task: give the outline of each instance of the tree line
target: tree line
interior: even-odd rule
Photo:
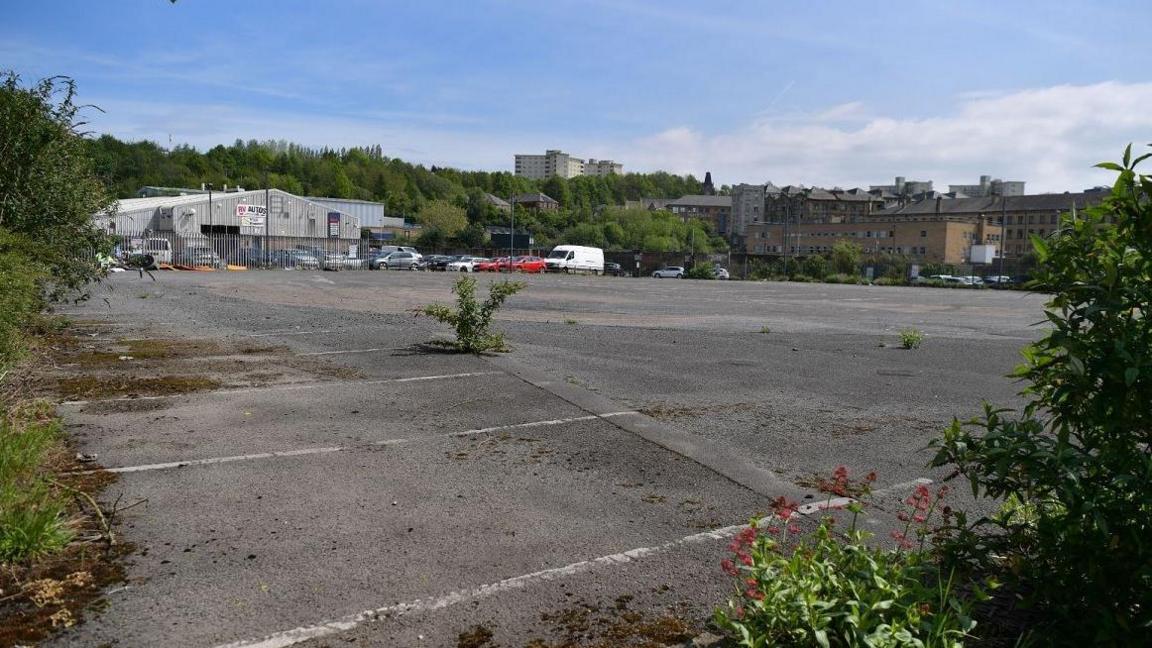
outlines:
[[[541,247],[560,241],[633,249],[710,251],[723,244],[703,223],[685,224],[670,215],[635,213],[625,219],[619,206],[642,197],[674,198],[701,192],[701,183],[693,175],[681,176],[663,172],[532,180],[503,171],[469,171],[446,167],[418,165],[385,155],[380,145],[339,149],[312,148],[284,141],[236,141],[230,146],[218,145],[203,153],[187,144],[166,149],[151,141],[126,142],[108,134],[85,141],[96,172],[113,195],[122,198],[133,197],[142,186],[198,187],[205,183],[253,188],[274,187],[294,194],[366,200],[383,203],[388,216],[402,217],[425,225],[422,244],[434,248],[456,245],[474,247],[483,246],[485,225],[508,225],[508,216],[487,202],[485,193],[502,198],[539,191],[558,201],[561,209],[544,213],[517,208],[518,226],[532,231]]]

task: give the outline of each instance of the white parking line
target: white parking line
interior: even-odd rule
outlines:
[[[747,525],[735,525],[688,536],[656,546],[644,547],[506,579],[474,588],[454,591],[444,595],[391,605],[350,615],[334,620],[276,633],[260,639],[247,640],[221,645],[216,648],[283,648],[307,640],[327,636],[354,628],[362,624],[374,621],[384,615],[396,615],[437,610],[464,602],[481,600],[503,592],[520,589],[537,582],[569,577],[599,568],[625,564],[687,545],[730,538]]]
[[[253,334],[246,335],[246,337],[254,338],[274,336],[285,336],[304,335],[341,332],[347,329],[327,329],[325,330],[313,330],[289,332],[273,332]]]
[[[470,589],[457,590],[441,596],[414,600],[369,610],[339,618],[272,634],[262,638],[246,640],[220,645],[215,648],[283,648],[305,641],[353,629],[360,625],[377,621],[382,617],[391,617],[410,613],[433,611],[466,602],[480,600],[503,592],[520,589],[536,582],[547,581],[576,575],[599,568],[625,564],[680,547],[710,541],[724,540],[734,536],[748,526],[744,523],[691,535],[659,545],[639,548],[590,560],[573,563],[562,567],[544,570],[510,578]],[[899,484],[880,490],[890,490],[931,481],[923,478],[907,484]]]
[[[232,394],[261,393],[275,391],[287,391],[317,388],[336,385],[351,386],[387,384],[456,379],[504,374],[500,371],[484,371],[450,374],[408,377],[355,381],[341,381],[315,382],[299,384],[276,385],[265,387],[256,387],[233,389],[214,390],[200,393],[221,394]],[[128,397],[106,399],[63,401],[60,405],[84,405],[92,403],[136,401],[144,401],[171,398],[176,395]]]
[[[631,411],[623,411],[604,414],[503,425],[452,433],[422,437],[383,440],[361,445],[319,447],[294,450],[185,460],[152,464],[107,468],[102,471],[113,473],[128,473],[164,470],[194,466],[209,465],[265,459],[325,454],[365,448],[406,444],[428,439],[468,436],[507,430],[559,425],[570,423],[602,419],[636,413]],[[76,474],[92,474],[102,470],[78,471]]]
[[[411,347],[388,347],[386,348],[374,348],[350,350],[315,352],[296,353],[295,356],[322,356],[348,354],[368,353],[372,352],[405,350]]]

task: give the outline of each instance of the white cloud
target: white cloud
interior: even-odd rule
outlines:
[[[688,127],[675,127],[609,151],[630,169],[657,168],[700,176],[708,169],[720,183],[765,182],[852,186],[887,183],[896,175],[935,180],[938,190],[952,184],[974,183],[981,174],[1027,181],[1029,192],[1080,190],[1091,185],[1110,182],[1111,174],[1090,168],[1097,162],[1116,159],[1129,141],[1139,147],[1152,140],[1152,83],[1107,82],[1081,86],[1065,85],[1007,93],[970,95],[957,99],[943,115],[918,118],[894,118],[867,114],[867,107],[855,101],[831,107],[812,115],[756,118],[738,130],[707,135]]]

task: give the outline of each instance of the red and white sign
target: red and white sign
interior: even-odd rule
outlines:
[[[236,214],[240,221],[240,225],[244,227],[262,227],[266,224],[267,211],[267,207],[258,205],[238,204],[236,207]]]

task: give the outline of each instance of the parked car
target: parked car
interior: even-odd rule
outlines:
[[[322,269],[327,270],[336,271],[348,269],[357,269],[363,266],[364,260],[359,258],[337,253],[326,253],[321,262]]]
[[[221,257],[214,252],[211,248],[195,246],[196,247],[185,247],[183,257],[185,263],[195,266],[205,266],[215,268],[224,268],[225,264]]]
[[[652,277],[657,278],[683,278],[685,273],[684,268],[679,266],[668,266],[659,269],[653,272]]]
[[[714,278],[718,280],[726,280],[730,279],[730,274],[728,270],[722,267],[718,266],[714,266],[713,271]]]
[[[453,272],[474,272],[476,264],[489,260],[481,257],[462,256],[448,263],[446,267],[446,271]]]
[[[623,270],[621,264],[613,262],[606,262],[604,265],[604,272],[606,275],[617,276],[622,276],[626,274]]]
[[[377,265],[378,269],[386,269],[415,270],[419,269],[422,259],[417,253],[402,251],[397,251],[378,259]]]
[[[458,257],[443,255],[430,255],[424,258],[423,268],[432,271],[445,271],[449,263],[458,258]]]
[[[310,269],[314,270],[320,268],[320,262],[318,257],[301,250],[277,250],[271,252],[268,257],[269,265],[274,267],[291,268]]]
[[[987,284],[1000,285],[1007,285],[1015,283],[1011,276],[1001,275],[994,276],[989,276],[984,278],[984,282]]]
[[[527,273],[543,273],[546,269],[546,264],[544,259],[536,256],[522,256],[516,258],[513,262],[512,266],[515,271]]]
[[[474,272],[479,272],[486,271],[491,272],[496,271],[502,261],[506,259],[505,256],[493,259],[485,259],[474,264],[473,269]]]

